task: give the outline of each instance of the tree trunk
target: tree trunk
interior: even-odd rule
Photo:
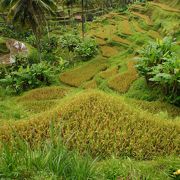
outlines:
[[[82,5],[81,3],[82,6],[82,36],[84,40],[85,32],[85,22],[84,9],[84,0],[81,0]]]

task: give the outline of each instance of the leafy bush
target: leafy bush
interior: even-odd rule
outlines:
[[[29,89],[31,89],[39,87],[45,85],[50,85],[52,82],[52,69],[45,63],[41,63],[37,64],[34,64],[31,66],[28,65],[25,69],[21,66],[18,70],[19,71],[13,71],[6,75],[5,78],[0,80],[0,81],[4,87],[12,89],[17,93],[20,93]]]
[[[11,25],[3,24],[0,28],[0,32],[1,36],[15,39],[24,40],[29,37],[32,33],[29,29],[27,32],[25,32],[15,29],[15,27]]]
[[[64,48],[69,48],[67,49],[71,52],[74,52],[75,49],[78,45],[79,44],[81,43],[81,40],[79,36],[72,34],[65,34],[65,35],[61,37],[60,42],[61,46]]]
[[[96,54],[98,49],[97,48],[97,44],[94,39],[89,38],[82,40],[79,36],[72,34],[65,34],[61,39],[60,41],[61,45],[63,48],[67,48],[69,52],[74,52],[76,55],[77,56],[81,57],[84,60],[86,60],[92,57]]]
[[[52,36],[50,37],[46,37],[41,40],[41,50],[42,52],[51,53],[57,49],[58,43],[58,38],[56,36]]]
[[[31,66],[32,64],[36,63],[37,59],[37,55],[32,53],[31,52],[30,56],[27,57],[27,56],[20,54],[15,56],[15,62],[13,64],[9,65],[0,65],[0,79],[6,78],[4,77],[6,76],[14,71],[18,71],[20,67],[25,68],[29,65]]]
[[[86,60],[92,57],[97,54],[98,49],[97,48],[97,44],[95,40],[93,39],[86,39],[83,41],[78,45],[77,46],[75,49],[75,51],[79,57],[80,56],[82,59]]]
[[[151,43],[141,51],[140,52],[141,57],[139,60],[137,67],[138,70],[140,75],[145,76],[147,83],[150,84],[158,86],[162,91],[165,95],[168,101],[175,104],[180,105],[180,60],[177,59],[174,52],[173,51],[173,43],[172,38],[167,37],[162,40],[159,40],[155,43]]]

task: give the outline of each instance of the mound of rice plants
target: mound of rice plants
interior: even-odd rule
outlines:
[[[134,68],[135,63],[133,61],[129,61],[131,62],[128,62],[128,71],[122,74],[119,74],[114,77],[113,78],[109,80],[108,85],[111,89],[118,91],[119,93],[123,93],[127,92],[130,87],[131,84],[137,79],[138,75],[135,66]]]
[[[11,142],[11,138],[16,137],[12,130],[17,132],[20,136],[26,139],[31,144],[35,144],[50,137],[49,127],[53,118],[54,120],[54,127],[60,128],[62,139],[67,145],[69,149],[76,149],[81,153],[88,152],[93,156],[97,157],[99,155],[102,157],[107,157],[113,154],[117,156],[127,156],[139,159],[151,159],[158,156],[177,155],[180,147],[179,142],[180,125],[176,122],[159,119],[151,114],[144,113],[134,109],[129,106],[120,98],[111,96],[101,92],[95,91],[85,92],[75,96],[62,106],[57,108],[51,112],[34,117],[30,120],[14,122],[10,128],[8,124],[1,125],[0,130],[0,139]]]
[[[86,64],[72,70],[65,72],[60,75],[60,79],[62,82],[71,86],[77,87],[81,86],[84,82],[91,80],[97,73],[106,69],[107,69],[108,66],[104,58],[100,57],[98,57],[98,58]]]
[[[63,97],[71,90],[67,88],[63,88],[58,86],[50,86],[52,87],[47,87],[39,88],[32,90],[26,93],[20,97],[19,96],[18,101],[34,101],[34,100],[38,101],[43,100],[47,100],[58,99]]]

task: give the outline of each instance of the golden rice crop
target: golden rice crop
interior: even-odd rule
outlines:
[[[102,57],[98,57],[99,59],[94,60],[80,67],[74,69],[70,71],[65,72],[60,75],[60,79],[62,82],[71,86],[77,87],[81,86],[84,82],[91,80],[97,73],[106,69],[107,69],[108,66],[106,62]]]
[[[70,89],[58,86],[50,86],[52,87],[47,87],[39,88],[32,90],[26,93],[22,96],[18,98],[18,101],[29,101],[38,100],[36,101],[43,100],[48,100],[61,98],[65,96],[70,90]]]
[[[139,17],[145,21],[147,25],[148,25],[152,26],[153,24],[149,16],[136,12],[132,12],[133,15]]]
[[[131,84],[137,79],[138,75],[138,74],[135,67],[134,68],[135,63],[133,61],[129,61],[131,62],[128,62],[128,71],[122,74],[119,74],[114,77],[113,78],[109,80],[108,85],[110,88],[115,90],[121,93],[123,93],[127,92],[130,87]]]
[[[121,31],[121,33],[128,35],[132,35],[132,28],[128,20],[124,20],[124,22],[123,20],[121,26],[123,27],[120,27]]]
[[[83,88],[86,89],[94,89],[98,87],[97,83],[95,79],[92,79],[94,80],[89,81],[83,85]]]
[[[107,46],[103,46],[101,47],[102,55],[103,57],[107,57],[107,58],[117,55],[119,53],[117,49],[114,47]]]
[[[61,107],[60,107],[53,111],[42,115],[37,116],[28,121],[18,121],[11,125],[11,128],[5,124],[0,127],[0,139],[11,141],[12,129],[27,140],[32,144],[41,142],[49,137],[49,131],[50,121],[56,117],[54,124],[56,127],[60,126],[62,139],[67,145],[70,149],[76,149],[83,153],[87,151],[92,155],[95,156],[99,155],[105,157],[109,156],[113,154],[117,156],[126,156],[133,157],[137,159],[151,159],[158,156],[175,155],[179,154],[180,144],[179,138],[180,132],[180,125],[176,122],[159,119],[151,114],[143,113],[130,107],[120,98],[111,96],[101,92],[93,91],[88,91],[75,96]]]
[[[118,74],[119,70],[119,68],[118,67],[114,67],[112,68],[108,68],[107,70],[100,73],[99,72],[100,77],[105,78],[103,79],[107,79],[117,74]]]

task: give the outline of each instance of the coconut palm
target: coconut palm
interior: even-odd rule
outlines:
[[[20,28],[26,29],[31,28],[36,38],[37,45],[39,52],[39,54],[40,56],[40,39],[42,32],[44,26],[47,26],[46,14],[48,14],[53,13],[53,12],[56,7],[52,0],[0,0],[0,5],[4,11],[8,10],[8,21],[10,21],[13,25],[22,27]],[[41,60],[41,57],[39,56],[40,57]]]

